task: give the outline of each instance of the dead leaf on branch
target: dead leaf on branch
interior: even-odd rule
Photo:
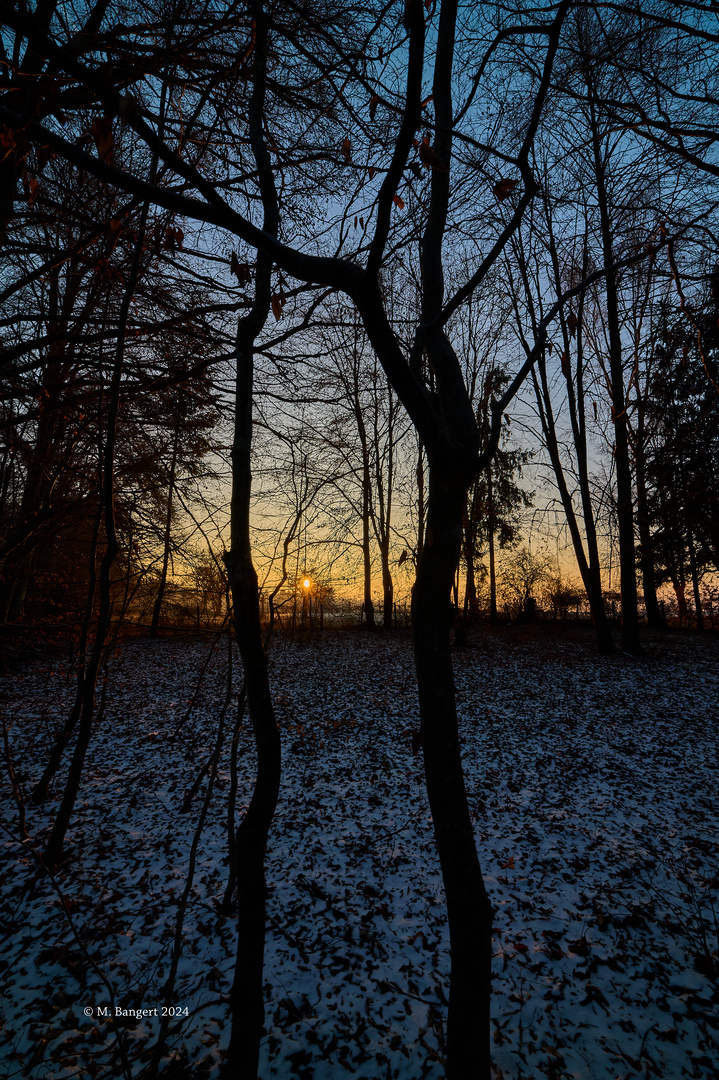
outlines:
[[[15,148],[17,145],[15,134],[11,129],[3,125],[0,129],[0,160],[4,160]]]
[[[37,197],[39,186],[38,180],[34,177],[28,176],[27,173],[23,173],[22,181],[26,200],[29,207],[33,206]]]
[[[419,146],[419,155],[420,159],[426,166],[441,172],[449,172],[448,167],[430,144],[429,136],[425,135],[422,140]]]
[[[184,238],[184,232],[178,228],[167,228],[165,231],[165,247],[169,250],[173,250],[182,249],[182,246]]]
[[[573,338],[576,334],[577,327],[579,322],[577,315],[571,310],[567,318],[567,324],[571,335]]]
[[[350,163],[351,159],[351,144],[349,138],[345,137],[342,142],[341,147],[341,152],[345,163]]]
[[[379,99],[377,95],[372,95],[369,106],[369,110],[370,120],[374,120],[375,115],[377,107],[379,103]]]
[[[115,142],[112,130],[112,116],[104,116],[96,118],[91,127],[91,133],[94,139],[99,159],[103,162],[110,164],[113,158]]]
[[[272,310],[277,322],[281,318],[283,309],[285,302],[285,298],[283,294],[276,293],[272,295],[271,302]]]
[[[563,375],[568,379],[571,377],[571,371],[569,363],[569,359],[566,351],[562,351],[561,364]]]
[[[235,253],[232,252],[230,263],[231,272],[235,275],[240,286],[248,284],[251,280],[251,271],[248,262],[240,263]]]
[[[498,201],[503,201],[508,198],[517,185],[518,181],[510,179],[501,179],[493,186],[493,192]]]
[[[399,209],[403,209],[405,207],[405,203],[403,199],[396,193],[393,197],[393,201]]]

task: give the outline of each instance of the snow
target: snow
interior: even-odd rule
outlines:
[[[717,980],[719,864],[717,722],[719,715],[718,641],[683,634],[652,637],[643,659],[597,657],[588,634],[545,627],[478,632],[453,655],[467,785],[485,880],[496,910],[492,1014],[495,1077],[612,1080],[718,1076],[719,996]],[[171,1000],[164,999],[178,912],[206,781],[186,814],[180,811],[186,792],[212,751],[226,684],[226,654],[215,648],[198,695],[195,686],[212,641],[196,640],[125,641],[112,660],[105,715],[92,740],[64,863],[52,880],[35,858],[62,793],[59,779],[47,804],[26,808],[33,845],[18,843],[16,809],[7,789],[2,795],[2,918],[0,1059],[8,1078],[121,1077],[118,1035],[131,1077],[145,1076],[162,1020],[151,1012],[167,1004],[184,1012],[172,1018],[162,1064],[165,1077],[216,1077],[229,1030],[227,995],[234,970],[234,920],[217,911],[227,879],[225,798],[230,783],[228,736],[188,890],[176,986]],[[443,897],[419,755],[412,752],[418,709],[409,638],[346,631],[272,643],[270,675],[284,747],[282,788],[268,853],[269,919],[265,969],[267,1010],[259,1076],[417,1080],[442,1078],[449,955]],[[15,770],[29,793],[74,697],[68,658],[51,651],[4,681]],[[249,800],[254,770],[248,724],[241,734],[239,808]],[[235,696],[242,678],[235,660]]]

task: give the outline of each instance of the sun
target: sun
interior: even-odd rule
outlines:
[[[306,577],[303,582],[303,584],[304,588],[308,589],[310,586],[310,580]]]

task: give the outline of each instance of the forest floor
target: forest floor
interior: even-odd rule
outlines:
[[[597,657],[589,633],[540,624],[536,628],[478,629],[453,656],[468,792],[485,880],[496,907],[492,1030],[495,1077],[611,1080],[719,1077],[719,759],[719,638],[677,633],[647,636],[645,658]],[[235,923],[218,910],[227,879],[226,798],[230,782],[227,738],[190,878],[190,854],[206,790],[204,782],[189,812],[182,812],[183,797],[212,750],[227,683],[227,649],[218,639],[194,704],[189,708],[212,639],[125,640],[111,661],[104,718],[95,732],[62,866],[51,877],[35,857],[57,808],[67,761],[47,803],[26,809],[31,843],[17,840],[17,812],[5,782],[0,802],[2,873],[0,888],[0,1076],[55,1080],[151,1076],[163,1005],[179,1010],[167,1029],[160,1069],[165,1079],[216,1077],[229,1033],[227,994],[234,973]],[[271,678],[283,740],[283,783],[268,853],[269,921],[265,969],[267,1012],[260,1078],[438,1080],[443,1076],[448,960],[443,895],[423,780],[421,751],[412,753],[418,706],[409,638],[346,631],[271,644]],[[11,750],[18,777],[28,794],[74,698],[68,654],[55,647],[3,679]],[[252,790],[253,759],[247,722],[240,735],[238,809]],[[165,994],[175,939],[181,944],[173,992]],[[177,935],[178,905],[187,899],[181,933]],[[150,1010],[146,1016],[115,1015],[117,1010]],[[235,662],[233,703],[242,679]]]

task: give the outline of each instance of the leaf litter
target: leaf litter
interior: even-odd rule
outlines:
[[[455,654],[455,681],[468,794],[485,881],[496,909],[492,998],[493,1073],[496,1077],[610,1080],[719,1076],[719,863],[717,730],[719,691],[716,641],[687,636],[652,637],[644,660],[597,657],[582,635],[481,631]],[[212,751],[226,680],[225,659],[218,648],[211,656],[198,694],[196,684],[211,643],[198,640],[125,641],[112,664],[105,717],[94,735],[67,846],[67,859],[51,881],[28,845],[16,840],[17,814],[8,784],[3,792],[0,1057],[8,1077],[44,1078],[149,1076],[163,1005],[175,1009],[159,1068],[165,1078],[217,1077],[229,1034],[228,994],[234,968],[235,921],[219,909],[227,880],[226,795],[229,788],[229,737],[225,744],[188,898],[176,984],[171,998],[165,997],[178,909],[206,780],[187,814],[180,811],[186,794]],[[338,632],[271,644],[271,681],[283,742],[283,782],[267,858],[269,897],[265,969],[266,1023],[259,1077],[436,1080],[444,1075],[448,950],[443,895],[417,743],[416,686],[408,637]],[[72,702],[70,666],[55,658],[29,665],[5,687],[10,739],[17,777],[29,793]],[[61,793],[67,758],[47,804],[27,808],[28,828],[39,851]],[[238,815],[251,796],[255,762],[247,723],[240,732]]]

